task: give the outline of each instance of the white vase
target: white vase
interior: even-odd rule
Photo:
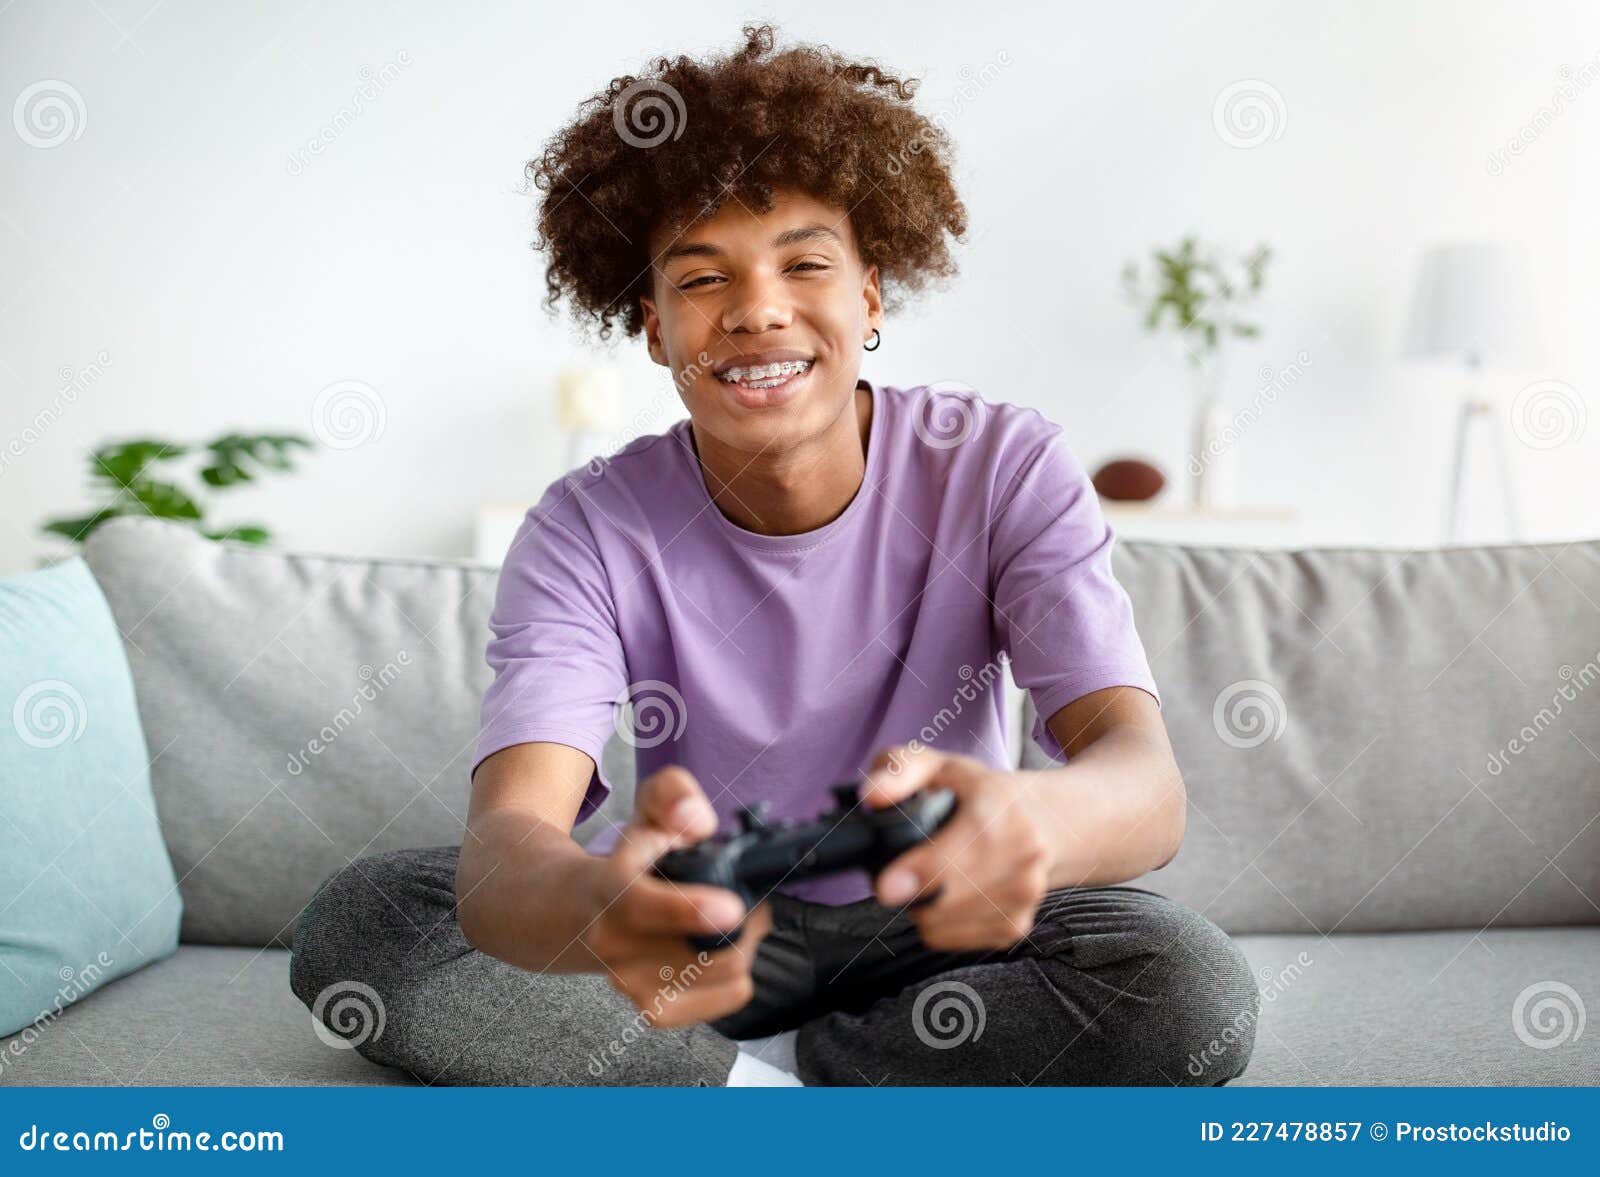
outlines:
[[[1220,393],[1222,375],[1220,351],[1213,351],[1205,363],[1193,364],[1194,400],[1187,469],[1190,479],[1192,505],[1201,508],[1213,508],[1233,505],[1235,498],[1235,457],[1232,438],[1228,431],[1229,421]]]

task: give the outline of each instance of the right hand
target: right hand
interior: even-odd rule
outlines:
[[[747,917],[739,895],[722,887],[671,882],[653,875],[651,867],[664,852],[704,840],[716,831],[716,816],[702,789],[686,769],[668,765],[645,780],[638,789],[633,817],[611,855],[596,861],[600,873],[599,910],[582,935],[585,945],[599,961],[609,982],[638,1008],[651,1026],[668,1027],[713,1020],[742,1008],[754,994],[750,969],[758,946],[771,928],[770,910],[761,903]],[[746,923],[737,942],[712,954],[692,948],[686,936],[733,930],[743,918]]]

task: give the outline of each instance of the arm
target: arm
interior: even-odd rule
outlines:
[[[649,868],[665,850],[697,841],[713,833],[717,819],[699,786],[684,768],[667,767],[640,784],[634,816],[614,853],[604,857],[591,855],[568,834],[595,765],[587,754],[552,741],[511,745],[484,759],[476,772],[456,884],[458,919],[465,939],[476,949],[533,972],[600,972],[659,1027],[713,1019],[743,1006],[754,992],[749,970],[757,946],[770,927],[770,914],[763,905],[752,913],[737,944],[713,955],[694,953],[685,935],[733,929],[745,913],[737,896],[720,888],[674,884],[653,877]],[[662,977],[690,976],[692,987],[664,996]]]
[[[1115,885],[1163,866],[1175,856],[1186,828],[1186,792],[1158,707],[1149,694],[1137,688],[1117,686],[1095,691],[1061,708],[1046,723],[1071,760],[1065,765],[1021,774],[1021,802],[1046,843],[1050,863],[1047,873],[1049,887]]]
[[[465,938],[475,948],[529,970],[559,972],[593,971],[596,962],[581,942],[584,930],[601,900],[601,883],[593,868],[596,861],[568,834],[593,770],[593,761],[584,753],[559,743],[540,742],[512,745],[484,759],[475,774],[456,882],[458,920]],[[528,903],[529,896],[559,897],[559,902]]]
[[[608,573],[588,524],[565,480],[558,480],[526,515],[499,574],[485,657],[495,676],[484,695],[468,819],[456,879],[456,910],[463,936],[472,947],[529,971],[600,973],[658,1026],[718,1017],[744,1004],[750,991],[749,962],[771,919],[763,907],[752,914],[738,943],[702,962],[691,947],[686,934],[732,929],[744,912],[738,896],[719,889],[675,886],[651,874],[656,857],[670,847],[712,834],[716,816],[690,773],[669,766],[639,784],[632,820],[613,854],[597,857],[570,838],[606,740],[614,728],[614,702],[628,680]],[[663,992],[663,977],[682,978],[691,966],[692,987]]]

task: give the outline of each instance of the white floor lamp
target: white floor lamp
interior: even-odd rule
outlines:
[[[1465,367],[1466,384],[1457,415],[1445,528],[1448,540],[1461,539],[1469,441],[1475,427],[1487,432],[1495,457],[1507,525],[1513,537],[1521,537],[1521,527],[1511,479],[1506,424],[1484,392],[1483,367],[1488,360],[1520,358],[1529,347],[1534,315],[1526,266],[1517,248],[1502,243],[1482,242],[1433,246],[1423,256],[1412,304],[1405,354],[1410,357],[1444,357]]]

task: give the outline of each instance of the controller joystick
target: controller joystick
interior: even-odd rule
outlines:
[[[770,806],[764,802],[739,811],[737,832],[664,854],[654,866],[655,875],[675,882],[713,885],[736,891],[748,910],[782,884],[864,869],[875,875],[900,854],[928,840],[954,814],[955,798],[947,789],[924,790],[897,804],[874,810],[860,805],[856,781],[831,786],[835,809],[807,822],[769,820]],[[743,926],[730,932],[689,936],[692,947],[712,952],[736,942]]]

